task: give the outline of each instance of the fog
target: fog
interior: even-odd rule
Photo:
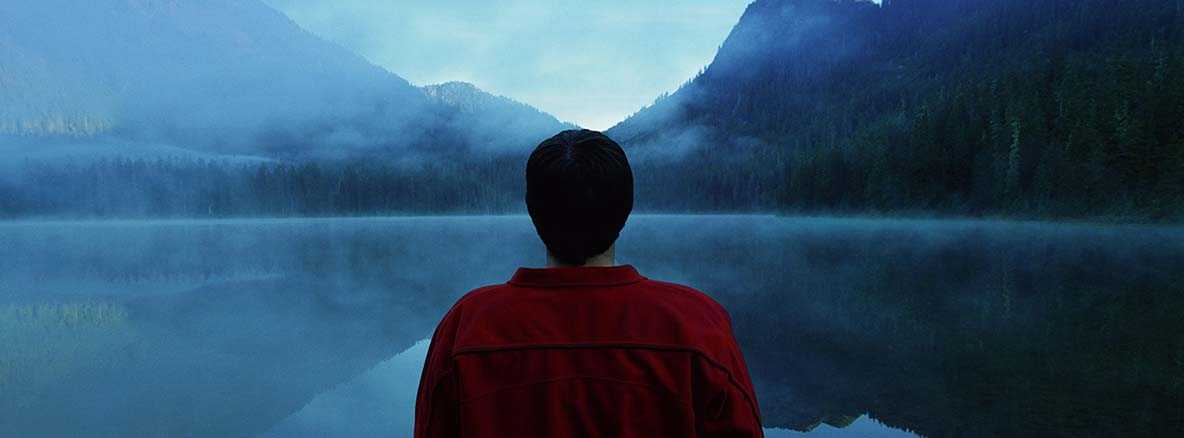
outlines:
[[[1178,363],[1184,351],[1178,266],[1184,265],[1184,230],[1168,227],[1061,225],[1015,222],[646,215],[632,217],[619,244],[619,262],[635,264],[643,275],[700,287],[728,308],[754,379],[766,427],[836,432],[859,430],[887,433],[998,435],[1074,431],[1084,434],[1149,434],[1181,427],[1170,407],[1180,402]],[[472,287],[506,281],[517,266],[541,266],[545,254],[525,216],[340,219],[12,222],[0,224],[0,300],[0,340],[8,347],[0,358],[0,424],[5,435],[87,436],[355,436],[378,430],[404,431],[425,339],[448,306]]]
[[[204,2],[21,0],[7,3],[0,17],[0,78],[0,135],[25,144],[24,151],[7,151],[6,157],[25,158],[24,152],[36,158],[55,143],[98,144],[159,145],[207,153],[291,158],[342,159],[365,153],[399,156],[480,145],[482,153],[524,150],[564,125],[542,113],[524,116],[514,108],[482,107],[486,117],[523,119],[525,126],[500,126],[502,138],[475,142],[468,135],[491,136],[490,129],[457,120],[457,109],[433,99],[402,78],[337,45],[306,32],[281,13],[258,1],[215,0]],[[73,148],[78,156],[90,155]],[[126,155],[138,156],[132,148]]]
[[[393,5],[384,0],[265,0],[291,16],[299,25],[340,44],[419,84],[458,80],[473,82],[487,90],[516,97],[583,126],[602,131],[650,101],[657,94],[670,90],[705,65],[749,1],[743,0],[697,0],[659,1],[615,0],[592,2],[576,0],[503,0],[499,1],[449,0]]]
[[[84,122],[80,118],[102,121],[97,133],[157,141],[164,140],[222,151],[245,147],[263,135],[278,136],[289,134],[276,129],[308,129],[317,120],[330,131],[318,133],[343,145],[351,135],[362,135],[357,126],[342,122],[367,112],[385,111],[389,119],[398,120],[425,113],[409,84],[353,55],[300,30],[285,17],[257,2],[220,1],[200,6],[187,3],[97,1],[83,3],[53,0],[16,2],[5,9],[3,33],[7,49],[18,51],[29,69],[41,69],[17,77],[31,81],[25,109],[14,115],[34,134],[72,134],[70,127]],[[83,88],[87,93],[62,96],[63,102],[50,102],[59,83]],[[57,109],[88,110],[85,114],[57,113]],[[398,105],[379,105],[388,98]]]
[[[78,218],[339,216],[447,212],[508,211],[507,196],[517,197],[506,163],[520,164],[535,144],[557,132],[576,127],[524,104],[458,82],[420,88],[339,46],[313,35],[258,0],[222,0],[199,2],[101,0],[90,2],[22,0],[6,3],[0,13],[0,205],[0,218]]]
[[[677,161],[695,152],[746,151],[767,146],[761,136],[744,133],[746,124],[754,121],[734,120],[742,108],[751,112],[754,99],[745,84],[757,83],[770,87],[779,85],[794,90],[801,105],[795,108],[809,108],[818,103],[809,97],[817,93],[817,82],[832,75],[867,46],[867,38],[875,37],[864,21],[876,12],[875,2],[845,2],[843,7],[829,6],[824,3],[763,1],[750,4],[739,21],[723,42],[711,63],[673,92],[659,96],[653,103],[620,122],[607,132],[615,138],[631,147],[630,151],[638,160]],[[769,71],[778,71],[793,81],[783,85],[770,83]],[[781,108],[759,108],[761,112],[775,114]],[[779,106],[794,108],[793,102],[778,102]]]
[[[1183,66],[1150,26],[1114,27],[1089,12],[1066,18],[1058,2],[1011,21],[1012,3],[996,1],[966,18],[971,2],[913,1],[882,8],[867,1],[761,1],[751,4],[708,67],[607,133],[626,148],[637,175],[635,212],[617,245],[618,262],[635,265],[644,276],[699,287],[727,308],[751,372],[768,437],[1053,436],[1176,436],[1184,427],[1184,227],[1118,224],[1126,220],[1171,221],[1178,195],[1171,85]],[[460,82],[414,84],[344,47],[311,33],[259,0],[5,0],[0,15],[0,436],[298,437],[409,436],[418,379],[429,336],[445,311],[468,290],[508,280],[518,266],[543,266],[546,255],[521,204],[526,155],[542,138],[576,126],[531,106]],[[1103,51],[1072,55],[1107,66],[1094,84],[1064,58],[1038,67],[1040,77],[1081,77],[1029,89],[1026,70],[982,69],[984,79],[1003,79],[1004,94],[962,74],[988,63],[967,54],[1028,56],[1006,47],[1048,30],[1047,48],[1100,47],[1132,56],[1112,63]],[[614,59],[613,73],[586,78],[604,56],[629,58],[657,42],[611,51],[590,31],[597,48],[566,64],[582,47],[554,47],[539,58],[516,52],[495,57],[498,68],[615,86],[634,59]],[[1106,223],[788,215],[816,211],[837,213],[1105,218]],[[495,62],[401,41],[467,68]],[[1123,23],[1183,23],[1178,1],[1172,17],[1126,11]],[[341,7],[337,2],[273,2],[310,12]],[[1051,109],[1102,108],[1081,121]],[[1111,41],[1135,29],[1141,52]],[[1054,120],[1044,138],[1020,128]],[[917,24],[918,17],[949,27],[950,36]],[[557,46],[533,31],[510,37]],[[1007,21],[1007,38],[995,38],[989,25]],[[1160,95],[1155,105],[1132,105],[1127,99]],[[498,25],[518,29],[516,19],[498,12]],[[607,93],[603,88],[574,88],[564,93]],[[544,19],[548,32],[575,32]],[[638,58],[651,65],[682,56]],[[654,3],[669,21],[685,18]],[[732,215],[648,214],[723,211]],[[660,33],[631,21],[631,32]],[[511,79],[532,86],[530,73]]]

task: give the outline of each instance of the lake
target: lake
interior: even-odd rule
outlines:
[[[732,216],[639,216],[631,217],[618,246],[618,258],[649,277],[688,284],[711,294],[729,310],[751,371],[769,436],[1172,436],[1184,429],[1184,228],[1024,222]],[[406,436],[426,340],[445,310],[465,292],[481,285],[506,281],[517,266],[541,266],[546,254],[526,216],[186,221],[0,222],[0,436]]]

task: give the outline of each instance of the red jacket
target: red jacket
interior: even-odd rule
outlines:
[[[759,411],[745,363],[734,339],[728,313],[711,298],[689,287],[647,279],[629,265],[612,267],[520,268],[508,283],[481,288],[468,293],[453,306],[435,331],[422,374],[416,408],[415,437],[711,437],[762,437]]]

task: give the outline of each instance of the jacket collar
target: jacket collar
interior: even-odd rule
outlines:
[[[619,265],[610,267],[577,267],[519,268],[508,283],[519,286],[542,287],[599,286],[613,286],[633,283],[646,279],[631,265]]]

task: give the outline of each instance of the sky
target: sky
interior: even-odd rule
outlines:
[[[339,44],[419,86],[456,80],[470,82],[485,90],[535,106],[562,119],[590,129],[605,130],[650,103],[662,93],[673,91],[707,65],[751,0],[265,0],[311,32]]]

